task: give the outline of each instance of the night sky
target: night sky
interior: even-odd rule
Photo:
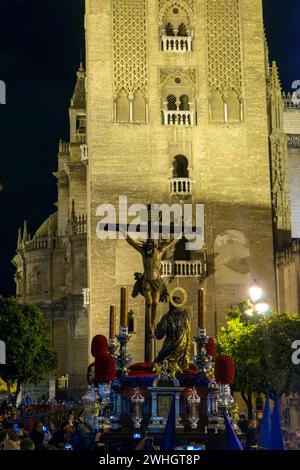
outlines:
[[[84,31],[83,26],[84,0],[0,0],[0,80],[6,81],[7,91],[7,104],[0,106],[0,133],[1,139],[0,162],[0,179],[5,187],[0,194],[0,294],[6,295],[14,294],[13,267],[10,262],[15,252],[18,228],[26,218],[29,222],[29,230],[32,234],[54,209],[56,198],[56,182],[51,172],[56,170],[57,160],[58,142],[60,138],[68,140],[68,109],[76,78],[76,71],[80,61],[81,51],[84,47]],[[265,10],[265,23],[270,52],[270,58],[278,61],[283,88],[289,91],[294,80],[300,80],[300,4],[299,0],[264,0]]]

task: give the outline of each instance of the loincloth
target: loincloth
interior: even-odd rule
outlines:
[[[154,279],[156,280],[145,281],[143,275],[139,273],[136,273],[135,276],[136,281],[132,293],[132,297],[136,298],[139,294],[145,297],[145,293],[149,291],[152,292],[160,292],[160,302],[167,302],[169,294],[168,293],[167,288],[162,278]]]

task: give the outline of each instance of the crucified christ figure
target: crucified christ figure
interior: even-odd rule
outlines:
[[[181,238],[174,238],[170,241],[165,243],[159,242],[157,245],[154,240],[150,239],[144,242],[138,242],[134,240],[127,234],[127,242],[141,254],[143,259],[144,273],[135,273],[136,282],[131,296],[136,297],[140,294],[144,296],[146,309],[145,313],[146,319],[146,324],[148,331],[153,331],[157,317],[158,308],[159,302],[167,302],[168,298],[168,293],[167,288],[160,274],[162,261],[164,254],[174,246]]]

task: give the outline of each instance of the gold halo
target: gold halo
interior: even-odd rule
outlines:
[[[170,294],[170,301],[173,306],[179,308],[183,307],[186,303],[187,299],[187,292],[184,288],[180,287],[175,287]],[[179,292],[180,292],[183,296],[182,302],[179,304],[175,302],[174,303],[173,297],[174,293]]]

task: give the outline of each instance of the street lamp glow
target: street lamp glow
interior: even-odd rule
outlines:
[[[261,300],[263,293],[262,289],[255,280],[254,282],[253,280],[252,286],[251,286],[249,291],[250,293],[250,297],[252,301],[253,302],[255,303]]]
[[[269,305],[267,303],[261,302],[262,303],[257,303],[255,306],[255,308],[258,313],[258,314],[263,315],[267,313],[269,309]]]

